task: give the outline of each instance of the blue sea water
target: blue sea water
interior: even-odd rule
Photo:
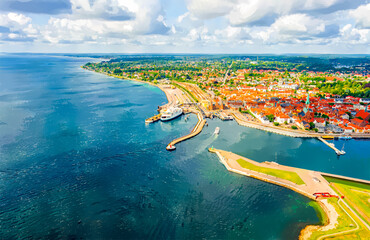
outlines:
[[[333,151],[316,140],[295,139],[238,126],[235,122],[209,121],[209,127],[196,137],[177,145],[177,151],[167,152],[164,147],[174,138],[188,133],[196,123],[196,117],[192,115],[186,123],[182,117],[170,122],[145,125],[144,120],[155,113],[156,107],[166,102],[165,94],[155,87],[130,81],[124,81],[84,70],[80,66],[95,59],[42,55],[7,55],[0,56],[0,239],[46,238],[117,239],[238,239],[296,239],[305,225],[318,223],[318,219],[307,198],[287,189],[228,172],[215,155],[208,153],[207,148],[211,146],[231,151],[257,161],[275,161],[284,164],[356,177],[369,179],[369,154],[363,153],[364,149],[369,149],[370,142],[350,141],[345,144],[346,155],[338,159]],[[219,137],[212,134],[216,126],[220,126],[221,130]]]

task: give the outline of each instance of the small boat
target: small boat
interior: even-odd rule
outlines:
[[[340,136],[339,139],[344,140],[350,140],[353,138],[349,136]]]
[[[335,138],[333,136],[325,135],[321,137],[324,139],[328,139],[331,140]]]
[[[216,127],[214,133],[215,134],[219,134],[220,130],[220,128],[218,127]]]
[[[169,144],[166,148],[166,150],[171,151],[175,150],[177,148],[173,145]]]

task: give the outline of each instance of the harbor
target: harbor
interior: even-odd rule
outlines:
[[[166,150],[171,151],[176,149],[175,145],[181,142],[191,138],[199,134],[207,122],[205,119],[205,114],[203,110],[196,104],[188,93],[184,92],[178,88],[171,85],[161,85],[158,86],[161,90],[165,92],[168,102],[168,103],[158,107],[159,114],[153,116],[146,119],[144,123],[153,123],[159,121],[169,121],[175,118],[184,113],[185,114],[189,113],[196,114],[198,119],[198,122],[189,134],[173,140],[166,146]],[[185,117],[185,121],[187,121],[187,117]]]

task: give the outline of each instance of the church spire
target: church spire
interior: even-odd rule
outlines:
[[[310,103],[309,97],[309,93],[308,91],[307,96],[306,105],[309,105]]]

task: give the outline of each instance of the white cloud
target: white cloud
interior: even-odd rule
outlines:
[[[201,19],[208,19],[223,16],[231,11],[234,5],[235,1],[233,0],[188,0],[187,3],[187,7],[191,13]]]
[[[32,19],[22,14],[20,14],[11,12],[7,14],[0,14],[0,26],[4,29],[2,35],[0,36],[0,40],[9,41],[30,41],[34,39],[38,35],[38,31],[31,23]]]
[[[363,5],[354,10],[350,11],[350,16],[354,18],[356,21],[356,25],[357,25],[362,28],[370,28],[370,3],[366,5]]]
[[[322,20],[316,19],[306,15],[307,14],[291,14],[293,15],[288,15],[281,17],[280,18],[276,20],[276,22],[272,24],[271,28],[273,29],[280,34],[289,35],[302,35],[308,34],[310,35],[317,34],[324,31],[325,29],[325,25]]]
[[[335,0],[305,0],[304,2],[300,1],[300,4],[303,4],[303,9],[307,10],[311,10],[318,9],[327,8],[334,5],[338,3],[344,2],[345,1]]]
[[[318,19],[313,18],[305,14],[293,14],[280,17],[269,27],[255,34],[264,41],[269,43],[286,42],[299,42],[305,40],[312,40],[313,37],[325,31],[325,25],[323,21]]]
[[[255,24],[262,25],[270,25],[277,18],[284,15],[298,13],[319,12],[320,10],[335,11],[352,2],[351,0],[273,0],[217,0],[213,1],[209,0],[188,0],[187,7],[190,13],[199,18],[203,19],[207,19],[221,16],[225,16],[229,20],[230,24],[235,25]],[[360,0],[358,4],[362,1]]]
[[[159,51],[169,49],[174,52],[179,52],[184,49],[196,52],[206,51],[210,52],[247,49],[253,51],[259,48],[261,52],[286,46],[285,50],[300,49],[306,50],[306,46],[336,46],[339,51],[343,49],[342,46],[352,45],[359,49],[369,43],[370,19],[370,7],[369,0],[218,0],[185,0],[186,7],[179,4],[180,8],[173,11],[173,7],[178,5],[170,0],[70,0],[69,11],[59,11],[58,14],[43,15],[32,20],[29,16],[17,13],[10,13],[0,14],[0,47],[7,46],[3,42],[35,41],[23,47],[39,44],[53,49],[78,49],[81,45],[85,50],[92,46],[91,51],[103,51],[102,47],[124,51]],[[369,52],[369,47],[363,47],[365,52]]]
[[[93,1],[85,0],[71,0],[72,9],[73,15],[71,16],[78,18],[97,18],[109,20],[128,20],[133,17],[134,13],[138,11],[140,7],[139,4],[134,1],[130,0],[121,1],[117,0],[97,0]]]
[[[184,41],[189,42],[193,42],[199,44],[199,43],[203,44],[207,44],[209,42],[216,39],[215,38],[211,33],[210,33],[208,28],[204,26],[200,27],[191,29],[187,35],[183,39]]]
[[[11,12],[9,13],[0,15],[0,25],[5,26],[15,27],[18,26],[25,26],[25,25],[30,23],[32,19],[22,14],[20,14]]]
[[[186,18],[189,16],[190,12],[187,12],[183,14],[179,16],[178,15],[177,22],[180,23]]]
[[[341,38],[339,39],[340,41],[352,44],[370,44],[370,29],[358,29],[351,25],[352,24],[348,24],[346,25],[340,29],[340,32]]]
[[[134,38],[139,35],[152,34],[167,34],[171,29],[166,23],[159,0],[129,0],[125,1],[113,0],[97,0],[92,3],[88,0],[72,0],[72,14],[65,15],[61,18],[51,18],[43,31],[44,39],[52,43],[75,43],[87,41],[88,42],[104,42],[111,41],[115,38],[120,39],[125,39]],[[172,31],[176,31],[173,27]]]
[[[227,26],[227,27],[223,29],[219,29],[215,31],[215,35],[216,35],[218,39],[224,39],[222,38],[229,40],[242,40],[251,39],[250,31],[251,30],[245,27],[239,27]]]

